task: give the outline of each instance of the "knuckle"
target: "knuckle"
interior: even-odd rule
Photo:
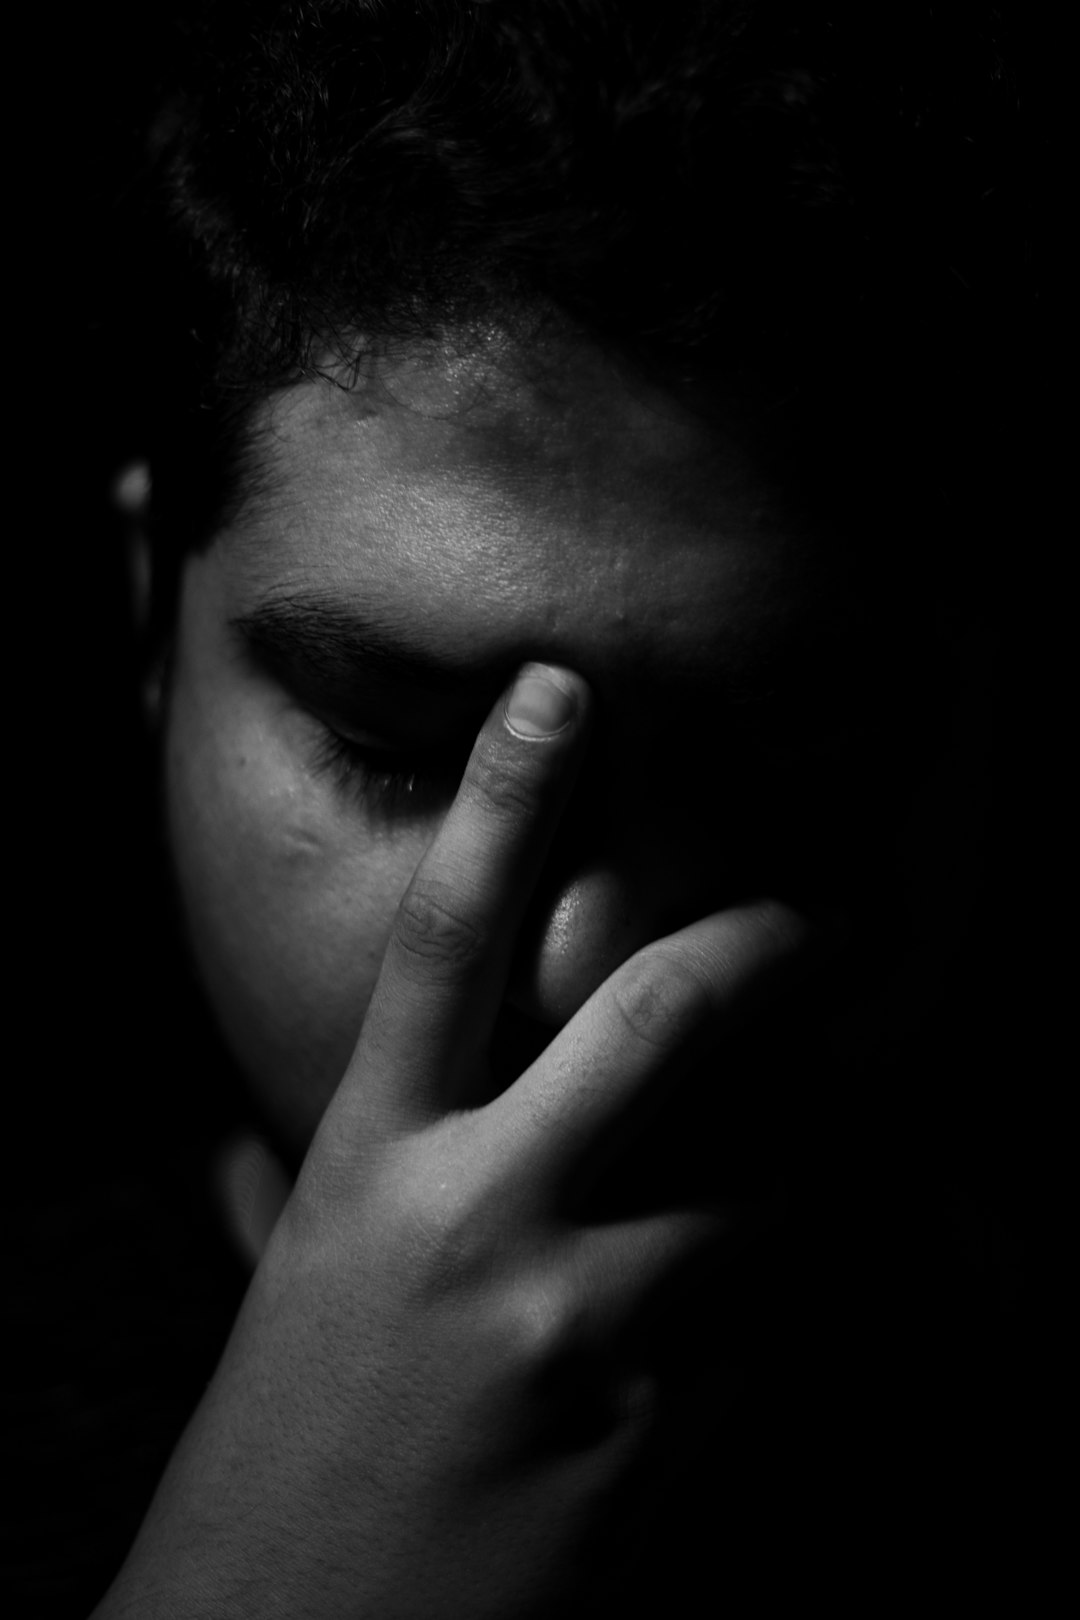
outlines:
[[[411,965],[425,976],[463,974],[476,965],[484,950],[485,941],[482,929],[462,915],[461,899],[447,885],[413,882],[399,905],[393,938],[400,962]]]
[[[612,1351],[597,1334],[595,1322],[583,1299],[561,1284],[531,1282],[516,1291],[503,1315],[504,1372],[538,1418],[549,1443],[601,1461],[612,1441],[643,1436],[646,1425],[625,1407]]]
[[[577,1361],[584,1351],[585,1338],[582,1312],[563,1290],[546,1283],[530,1281],[516,1288],[504,1301],[501,1320],[501,1336],[503,1351],[513,1366],[530,1378],[548,1379],[553,1372]]]
[[[708,1017],[712,1010],[712,996],[699,971],[670,953],[653,950],[641,952],[622,969],[612,982],[613,1003],[624,1029],[637,1042],[652,1047],[671,1048],[693,1033]]]
[[[478,749],[471,760],[465,776],[465,786],[468,793],[484,811],[502,821],[519,821],[535,813],[538,797],[534,756],[526,754],[523,749],[487,746]]]
[[[426,1302],[470,1290],[492,1271],[500,1238],[500,1223],[493,1218],[485,1190],[450,1140],[440,1131],[441,1150],[437,1158],[405,1148],[389,1158],[383,1167],[383,1191],[392,1216],[390,1227],[397,1234],[394,1246],[400,1273]]]
[[[411,1280],[425,1301],[451,1294],[467,1284],[481,1263],[476,1232],[455,1198],[446,1194],[446,1188],[437,1183],[414,1183],[406,1189],[398,1188],[395,1201],[398,1258],[402,1277]]]

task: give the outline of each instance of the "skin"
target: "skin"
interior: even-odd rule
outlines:
[[[808,762],[832,759],[850,721],[845,691],[831,687],[825,720],[774,722],[730,697],[776,684],[775,667],[796,635],[812,650],[789,685],[810,680],[815,642],[826,644],[853,613],[839,578],[820,585],[811,543],[784,512],[735,437],[587,352],[540,384],[509,376],[501,353],[457,363],[433,356],[393,370],[375,403],[324,384],[296,388],[265,408],[260,439],[267,485],[228,534],[186,566],[167,714],[167,796],[172,848],[197,963],[228,1041],[284,1150],[298,1163],[351,1055],[401,895],[445,812],[481,716],[515,667],[534,657],[577,669],[593,689],[598,718],[587,765],[518,941],[502,1027],[510,1050],[503,1083],[633,950],[702,914],[781,880],[779,846],[762,861],[754,837],[762,815],[786,820],[790,845],[807,811],[792,811]],[[343,690],[280,661],[261,665],[234,622],[267,606],[302,598],[384,627],[434,662],[434,683],[358,677]],[[436,782],[389,804],[317,766],[328,725],[358,742],[434,764]]]
[[[467,358],[428,350],[352,392],[305,383],[268,404],[258,434],[260,489],[231,530],[186,565],[167,706],[167,808],[178,883],[196,960],[229,1047],[299,1174],[256,1271],[218,1372],[171,1464],[126,1567],[98,1615],[475,1617],[544,1614],[626,1573],[642,1527],[611,1543],[608,1514],[629,1485],[648,1519],[649,1492],[677,1491],[687,1455],[716,1436],[731,1385],[703,1323],[740,1237],[738,1199],[720,1171],[718,1115],[747,1078],[760,1090],[783,1055],[769,1043],[814,978],[829,932],[785,893],[775,827],[807,820],[797,792],[849,737],[841,693],[825,728],[733,723],[734,694],[772,685],[778,657],[831,646],[860,616],[845,576],[774,498],[723,419],[651,390],[579,346],[538,379],[494,343]],[[347,680],[296,655],[298,603],[380,627],[436,671],[426,686],[388,660]],[[327,732],[420,762],[431,782],[392,798],[326,764]],[[294,632],[283,654],[282,603]]]

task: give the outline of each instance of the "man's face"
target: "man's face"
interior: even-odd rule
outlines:
[[[593,354],[571,354],[541,382],[526,382],[502,361],[434,357],[385,369],[375,398],[314,382],[294,387],[266,406],[259,429],[257,491],[233,526],[185,566],[168,708],[166,805],[179,887],[199,970],[229,1046],[283,1140],[302,1153],[347,1063],[371,995],[396,906],[449,801],[481,719],[519,665],[536,658],[577,669],[594,691],[595,721],[588,756],[518,947],[505,1019],[542,1043],[617,965],[642,944],[747,894],[831,898],[832,863],[863,811],[851,801],[862,610],[819,545],[786,514],[731,431],[624,377]]]

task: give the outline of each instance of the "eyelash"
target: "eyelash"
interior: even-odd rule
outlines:
[[[460,775],[446,759],[428,760],[359,743],[324,726],[314,762],[316,772],[329,776],[337,789],[371,813],[387,817],[405,815],[422,816],[447,806],[455,793]]]

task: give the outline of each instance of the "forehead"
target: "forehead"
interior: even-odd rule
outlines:
[[[816,611],[830,618],[820,559],[754,465],[733,415],[692,409],[669,392],[648,387],[596,353],[577,351],[529,376],[497,354],[458,360],[434,352],[385,369],[375,384],[349,391],[319,380],[283,391],[265,406],[257,423],[258,489],[224,547],[237,588],[272,603],[304,595],[365,613],[426,645],[445,665],[536,656],[566,661],[600,684],[613,677],[700,681],[730,665],[745,677]]]

